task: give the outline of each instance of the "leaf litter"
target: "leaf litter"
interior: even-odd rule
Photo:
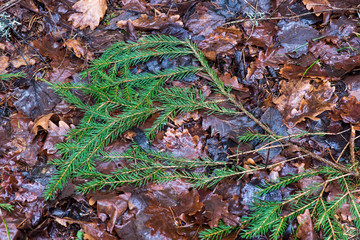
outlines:
[[[79,81],[79,73],[88,68],[89,60],[98,57],[111,44],[124,39],[133,41],[143,35],[164,33],[182,38],[192,38],[219,74],[225,85],[233,88],[232,92],[250,111],[275,132],[283,136],[316,128],[322,131],[339,132],[353,126],[356,130],[360,129],[360,99],[358,91],[360,56],[358,16],[354,11],[358,6],[352,1],[325,1],[304,0],[293,3],[278,1],[226,1],[184,2],[131,0],[117,1],[90,0],[53,2],[43,0],[10,6],[6,11],[22,23],[15,30],[21,32],[23,39],[10,38],[11,46],[1,39],[1,73],[26,72],[27,78],[2,82],[0,108],[1,132],[0,165],[1,179],[0,202],[9,203],[16,207],[13,212],[0,211],[7,223],[12,239],[22,238],[35,239],[74,238],[81,229],[86,239],[197,239],[201,230],[222,225],[240,226],[242,217],[247,215],[255,196],[265,182],[318,167],[314,160],[299,155],[299,150],[284,146],[250,153],[230,162],[229,157],[241,151],[250,151],[265,146],[253,141],[238,147],[238,137],[247,132],[262,133],[256,123],[244,116],[234,118],[205,114],[201,111],[177,117],[156,136],[152,143],[142,136],[144,128],[140,126],[131,137],[119,136],[107,149],[123,153],[132,141],[146,149],[153,149],[190,159],[211,157],[215,160],[241,165],[249,170],[253,166],[278,163],[294,157],[300,157],[294,162],[286,162],[274,168],[255,171],[240,180],[235,178],[226,180],[209,189],[197,189],[183,180],[137,187],[129,186],[81,195],[70,188],[53,201],[44,201],[43,191],[54,170],[53,166],[46,165],[47,161],[60,155],[54,146],[65,141],[67,134],[80,120],[83,114],[59,99],[41,78],[49,82],[62,82]],[[340,137],[303,137],[293,140],[303,144],[321,156],[343,159],[341,152],[345,141],[350,141],[346,132]],[[322,237],[306,209],[292,224],[294,231],[290,235],[299,239],[316,239]],[[263,201],[284,199],[292,192],[325,181],[322,177],[316,176],[264,196]],[[175,61],[152,59],[135,71],[152,72],[181,65],[193,65],[193,60],[182,57]],[[183,87],[197,86],[202,88],[209,99],[221,101],[201,77],[169,83]],[[352,219],[350,206],[344,203],[337,213],[341,222],[351,228]],[[99,160],[96,167],[100,172],[107,173],[127,164],[123,161],[106,163]],[[342,189],[332,182],[323,189],[328,197],[327,202],[336,199]],[[34,50],[26,45],[27,40],[50,64],[45,64]],[[1,239],[8,238],[2,223]],[[212,168],[203,168],[198,172],[212,172]],[[237,231],[228,237],[236,239]],[[359,147],[359,142],[355,139],[355,147]]]

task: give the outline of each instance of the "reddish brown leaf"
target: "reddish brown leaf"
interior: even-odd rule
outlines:
[[[328,75],[327,74],[326,70],[322,68],[316,64],[311,67],[312,68],[301,66],[300,66],[293,64],[286,64],[280,69],[280,73],[284,78],[292,80],[298,80],[302,79],[305,72],[306,72],[305,76],[308,78],[315,78],[325,80],[337,80],[340,79],[336,76],[333,77]]]
[[[203,203],[199,201],[199,194],[197,190],[196,189],[192,189],[187,193],[182,195],[181,198],[179,205],[173,207],[176,216],[181,216],[179,215],[183,214],[191,216],[195,215],[196,213],[202,211],[202,209],[204,205]]]
[[[322,41],[318,41],[320,42],[313,43],[309,45],[309,49],[312,53],[316,57],[320,58],[324,63],[334,68],[338,71],[342,69],[346,72],[350,71],[354,68],[358,66],[360,66],[360,55],[353,56],[352,54],[347,52],[343,53],[344,52],[340,53],[338,51],[338,47],[334,45],[330,44],[327,44]]]
[[[255,79],[261,79],[263,78],[266,71],[266,67],[271,67],[275,69],[278,69],[280,64],[284,63],[288,58],[286,56],[282,51],[284,50],[282,49],[281,49],[269,47],[270,48],[267,48],[266,52],[262,51],[260,51],[257,58],[255,62],[251,62],[246,77],[246,79],[254,78]]]
[[[228,210],[228,207],[227,202],[223,201],[221,196],[217,194],[211,194],[204,200],[205,214],[204,212],[205,217],[210,221],[208,223],[210,227],[217,227],[219,220],[222,219],[226,224],[234,226],[238,225],[240,223],[240,219],[238,216],[230,214]]]
[[[358,130],[360,128],[359,123],[360,125],[360,102],[353,96],[349,96],[351,97],[345,97],[341,99],[339,103],[340,107],[340,109],[339,110],[334,108],[333,113],[334,113],[332,117],[335,121],[340,120],[344,121],[344,122],[353,124],[354,125],[359,125],[357,126]]]
[[[217,27],[207,38],[199,43],[198,47],[203,50],[203,52],[208,59],[215,61],[218,54],[229,54],[234,52],[234,48],[242,39],[242,32],[238,29],[233,26],[228,28],[221,27]]]
[[[107,220],[106,219],[108,215],[110,218],[109,222],[107,224],[107,230],[110,234],[111,233],[115,225],[118,220],[128,208],[128,201],[131,197],[131,193],[124,193],[126,194],[122,194],[115,197],[106,198],[98,200],[97,201],[97,205],[98,217],[103,221]]]
[[[297,216],[297,220],[299,224],[299,228],[298,226],[296,237],[300,239],[301,240],[315,240],[320,238],[316,235],[310,214],[309,209],[306,209],[304,213]]]
[[[146,208],[146,214],[150,214],[153,216],[145,224],[149,229],[150,227],[151,231],[152,239],[162,239],[167,240],[176,239],[183,240],[187,239],[187,238],[180,236],[177,232],[177,227],[176,222],[169,208],[166,208],[161,206],[157,206],[151,205]]]
[[[276,37],[276,32],[277,32],[275,24],[268,22],[262,22],[257,26],[255,26],[253,22],[249,21],[243,22],[243,26],[245,30],[248,37],[247,42],[248,45],[251,45],[264,48],[270,47],[273,43]]]
[[[236,76],[232,76],[230,73],[226,73],[222,75],[220,75],[220,79],[224,82],[225,86],[231,86],[232,88],[233,89],[241,91],[248,92],[249,90],[250,89],[246,88],[239,84],[238,78]]]
[[[80,27],[80,29],[84,29],[88,26],[93,30],[99,25],[100,21],[103,17],[104,16],[107,9],[107,5],[106,0],[81,0],[79,1],[73,5],[73,9],[80,13],[75,13],[70,15],[68,20],[73,21],[73,25],[75,28]]]

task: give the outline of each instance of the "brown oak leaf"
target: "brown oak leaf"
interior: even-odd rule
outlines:
[[[73,21],[73,25],[75,28],[80,27],[80,29],[84,29],[88,26],[93,30],[99,25],[100,21],[103,17],[104,16],[107,9],[107,5],[106,0],[81,0],[79,1],[73,5],[73,9],[80,13],[75,13],[70,15],[68,20]]]
[[[281,96],[273,100],[277,108],[284,118],[284,122],[288,127],[292,127],[306,118],[317,120],[316,116],[327,110],[331,110],[335,105],[337,98],[334,94],[335,87],[331,87],[330,82],[326,82],[320,83],[316,86],[310,83],[310,79],[304,79],[300,81],[294,80],[288,82],[284,81],[281,81]]]

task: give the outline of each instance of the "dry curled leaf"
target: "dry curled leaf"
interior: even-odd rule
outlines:
[[[10,61],[14,68],[21,68],[19,67],[29,65],[33,65],[37,62],[36,61],[33,57],[34,57],[32,54],[27,51],[24,53],[21,54],[23,55],[18,55]]]
[[[49,122],[51,117],[55,114],[52,113],[48,113],[50,114],[40,116],[36,119],[35,120],[34,125],[32,129],[32,131],[36,136],[40,128],[43,128],[44,130],[48,130],[49,126]]]
[[[73,39],[67,39],[63,45],[64,46],[65,46],[74,52],[75,56],[79,58],[85,58],[89,60],[93,59],[93,53],[89,51],[88,50],[79,40]]]
[[[73,5],[73,9],[80,13],[77,13],[71,14],[68,20],[73,21],[73,25],[75,28],[80,27],[80,29],[84,29],[88,26],[93,30],[99,25],[100,21],[103,17],[104,16],[107,9],[107,5],[106,0],[81,0],[79,1]]]

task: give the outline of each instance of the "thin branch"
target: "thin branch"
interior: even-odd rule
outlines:
[[[237,23],[248,22],[253,22],[254,20],[258,21],[277,20],[292,19],[301,17],[314,14],[319,14],[328,12],[332,12],[341,11],[339,12],[346,11],[355,11],[355,12],[360,10],[360,6],[359,6],[355,8],[342,8],[332,7],[331,9],[327,9],[320,11],[309,12],[297,15],[286,16],[274,17],[264,17],[256,19],[249,19],[251,18],[246,19],[242,19],[229,22],[228,22],[223,25],[228,25]]]

